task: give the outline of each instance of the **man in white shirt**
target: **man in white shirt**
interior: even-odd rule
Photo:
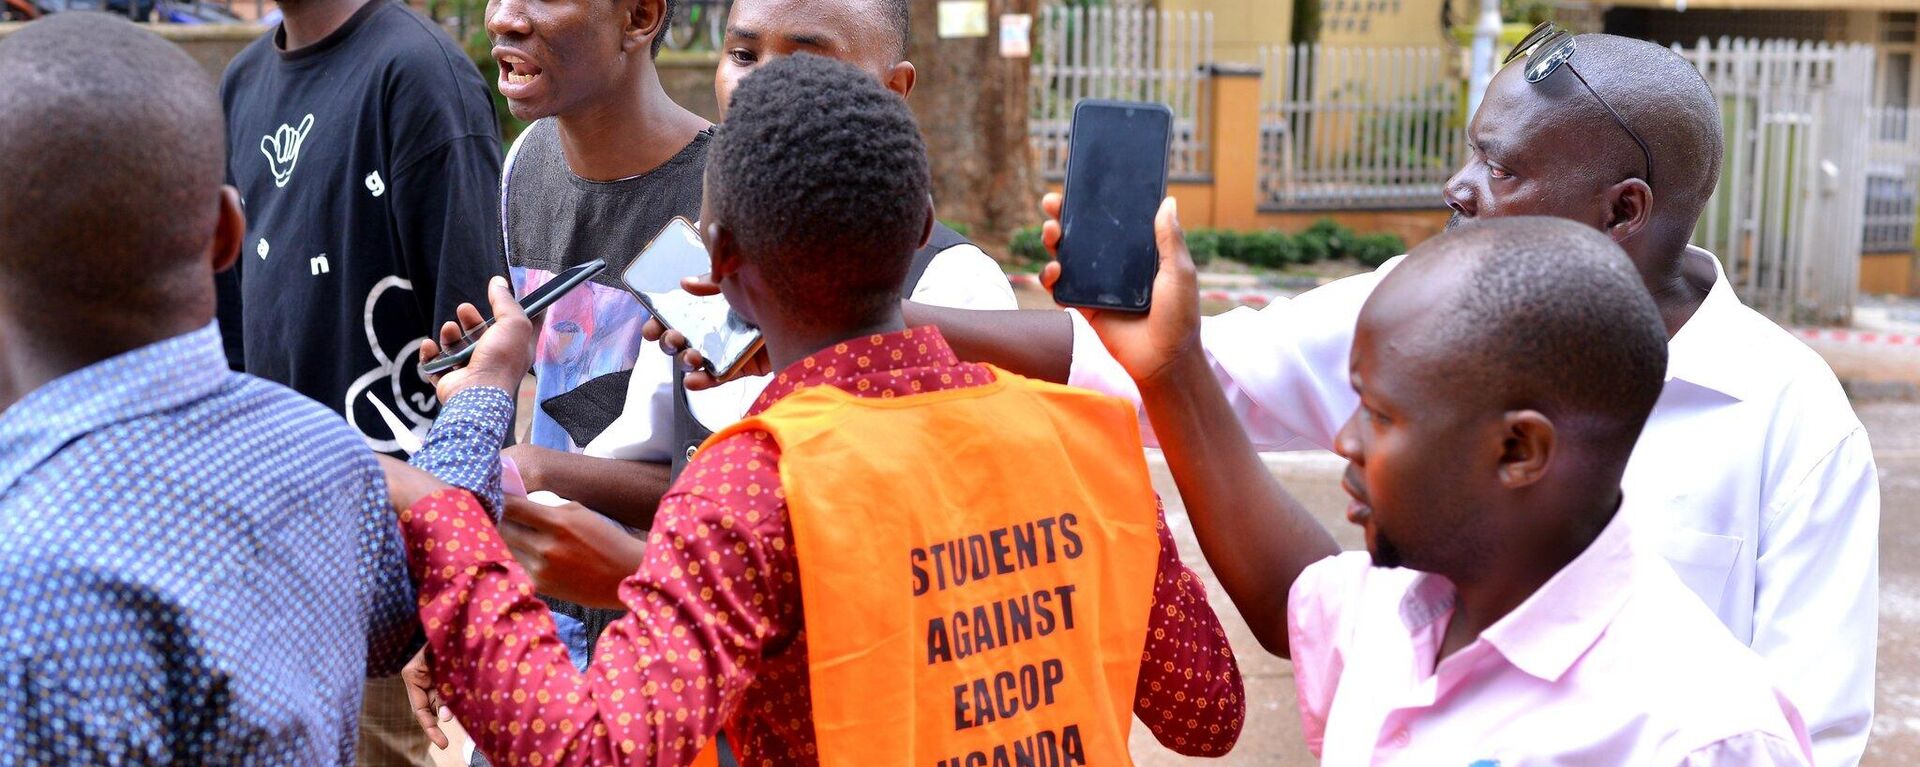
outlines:
[[[1160,262],[1150,314],[1096,313],[1092,325],[1139,388],[1207,560],[1263,647],[1292,660],[1305,743],[1327,765],[1629,765],[1750,767],[1807,764],[1812,750],[1799,716],[1753,651],[1741,646],[1662,561],[1633,538],[1635,520],[1623,516],[1621,480],[1643,425],[1662,392],[1669,351],[1658,311],[1620,248],[1590,229],[1564,219],[1514,216],[1463,228],[1422,244],[1365,301],[1356,326],[1348,385],[1361,402],[1333,440],[1349,463],[1342,485],[1352,498],[1347,519],[1364,529],[1367,552],[1342,553],[1318,522],[1277,484],[1234,419],[1201,340],[1193,269],[1170,201],[1157,222]]]
[[[1857,764],[1871,726],[1876,648],[1879,490],[1868,438],[1828,366],[1802,343],[1738,301],[1714,257],[1687,244],[1690,233],[1717,183],[1722,147],[1718,102],[1696,70],[1677,54],[1650,43],[1605,35],[1581,35],[1567,66],[1536,83],[1527,82],[1524,58],[1499,72],[1467,131],[1472,156],[1446,187],[1457,221],[1518,215],[1548,215],[1583,222],[1608,235],[1630,255],[1655,301],[1670,336],[1667,382],[1625,471],[1623,515],[1735,635],[1765,658],[1778,682],[1805,715],[1819,766]],[[1345,279],[1257,311],[1244,308],[1204,320],[1200,336],[1214,374],[1255,446],[1267,450],[1333,448],[1335,432],[1358,405],[1346,376],[1359,309],[1395,262],[1372,273]],[[1017,372],[1137,398],[1133,384],[1076,312],[962,313],[908,307],[908,322],[937,324],[963,359],[989,361]]]

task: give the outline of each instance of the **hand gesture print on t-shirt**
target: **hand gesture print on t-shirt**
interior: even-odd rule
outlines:
[[[313,114],[306,114],[297,128],[283,123],[275,132],[263,136],[260,145],[261,152],[266,156],[275,181],[276,188],[283,188],[289,182],[298,159],[301,146],[314,123]]]

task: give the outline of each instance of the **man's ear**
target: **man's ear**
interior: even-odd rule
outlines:
[[[929,193],[925,219],[923,226],[923,232],[919,240],[918,248],[924,248],[930,241],[933,230],[936,220],[934,203],[931,195]]]
[[[219,209],[215,230],[209,249],[210,265],[213,273],[220,273],[232,268],[240,256],[246,230],[246,222],[237,189],[231,186],[223,186],[220,191],[217,204]]]
[[[917,70],[911,62],[903,60],[893,65],[883,83],[885,87],[905,99],[909,96],[917,80]]]
[[[1630,178],[1616,184],[1607,191],[1608,216],[1602,231],[1617,243],[1623,244],[1649,227],[1652,219],[1654,200],[1652,191],[1644,179]]]
[[[1510,411],[1503,416],[1503,447],[1498,469],[1499,479],[1504,487],[1511,489],[1527,487],[1540,481],[1544,476],[1557,446],[1557,436],[1553,423],[1542,414],[1535,410]]]
[[[635,0],[629,14],[622,47],[623,51],[630,52],[640,51],[651,57],[653,41],[659,36],[665,34],[668,21],[666,17],[666,0]]]
[[[718,283],[727,277],[738,274],[744,264],[730,229],[720,222],[703,222],[703,234],[710,258],[710,274],[713,282]]]

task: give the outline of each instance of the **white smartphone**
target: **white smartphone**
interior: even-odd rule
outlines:
[[[622,274],[622,282],[664,325],[685,335],[691,348],[701,352],[708,373],[723,381],[735,376],[743,365],[761,350],[763,343],[760,331],[733,311],[723,296],[694,296],[681,288],[681,279],[710,272],[710,257],[694,225],[682,217],[676,217],[666,225]]]

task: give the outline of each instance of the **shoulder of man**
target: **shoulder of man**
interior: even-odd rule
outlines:
[[[391,0],[372,0],[392,4],[368,18],[360,33],[365,39],[357,43],[366,58],[358,65],[372,67],[381,74],[382,99],[395,126],[394,134],[399,140],[430,148],[451,139],[472,136],[488,136],[498,143],[499,129],[491,98],[491,89],[467,54],[437,25],[406,6]]]
[[[1649,730],[1641,734],[1648,739],[1660,738],[1681,754],[1730,738],[1753,733],[1766,733],[1793,742],[1796,711],[1772,680],[1774,676],[1760,657],[1725,630],[1724,625],[1660,559],[1643,557],[1632,578],[1630,599],[1605,630],[1612,641],[1607,650],[1593,649],[1579,671],[1619,691],[1603,697],[1625,703]]]
[[[274,41],[281,27],[275,26],[269,28],[246,45],[230,60],[221,77],[223,90],[228,82],[247,75],[255,68],[277,56],[277,50]]]
[[[1709,376],[1702,384],[1728,391],[1772,421],[1769,431],[1790,441],[1793,452],[1821,457],[1862,425],[1836,374],[1826,360],[1803,340],[1740,301],[1723,300],[1705,305],[1689,321],[1689,327],[1700,322],[1708,343],[1683,343],[1682,350],[1707,359],[1689,359],[1683,369]]]

